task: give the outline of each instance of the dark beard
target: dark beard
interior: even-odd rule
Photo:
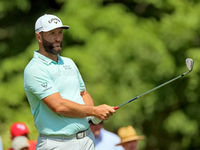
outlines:
[[[61,49],[57,50],[54,49],[53,44],[53,43],[46,41],[43,37],[42,35],[43,46],[46,52],[51,54],[56,55],[60,53],[62,51],[62,42],[60,43],[60,47]]]

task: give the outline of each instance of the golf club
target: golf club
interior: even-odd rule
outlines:
[[[117,110],[118,108],[122,106],[135,100],[144,95],[157,89],[164,86],[165,85],[170,83],[184,76],[192,71],[193,67],[193,60],[191,58],[187,58],[186,60],[186,64],[188,69],[188,71],[182,74],[181,75],[174,78],[156,87],[144,93],[143,93],[140,95],[132,99],[117,106],[113,107],[113,109]]]

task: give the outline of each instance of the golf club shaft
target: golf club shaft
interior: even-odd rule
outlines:
[[[188,72],[186,72],[168,81],[150,90],[144,93],[143,93],[140,95],[132,99],[117,106],[113,107],[113,109],[117,110],[118,108],[122,106],[135,100],[144,95],[157,89],[164,86],[165,85],[170,83],[184,76],[190,72],[189,70]]]

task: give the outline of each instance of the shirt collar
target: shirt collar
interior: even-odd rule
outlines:
[[[47,65],[50,65],[52,63],[57,64],[57,62],[41,54],[37,51],[34,51],[34,58],[35,58],[40,61]],[[62,63],[63,61],[60,55],[58,53],[58,63]]]

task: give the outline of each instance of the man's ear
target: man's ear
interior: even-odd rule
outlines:
[[[37,33],[35,34],[38,41],[38,42],[42,42],[42,38],[40,33],[39,32],[35,32]]]

